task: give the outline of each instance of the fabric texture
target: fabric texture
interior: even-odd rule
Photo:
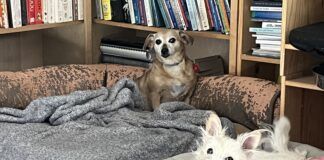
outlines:
[[[143,107],[143,100],[134,82],[130,80],[124,79],[119,81],[111,88],[102,88],[97,90],[77,91],[68,95],[60,96],[46,97],[35,100],[24,110],[9,108],[0,108],[0,151],[1,159],[30,159],[47,160],[52,159],[58,160],[62,159],[97,160],[118,160],[130,159],[135,160],[153,160],[163,159],[183,153],[193,151],[197,146],[197,142],[201,136],[201,126],[204,126],[206,121],[213,112],[201,110],[194,110],[194,108],[181,102],[171,102],[161,104],[160,108],[152,112],[140,111]],[[228,120],[221,123],[228,125],[233,125]]]

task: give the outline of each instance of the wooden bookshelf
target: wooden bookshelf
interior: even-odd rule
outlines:
[[[270,58],[264,57],[260,57],[246,54],[242,54],[242,55],[241,59],[247,61],[260,62],[265,63],[276,64],[280,64],[280,59]]]
[[[116,27],[118,27],[130,29],[146,31],[153,32],[158,32],[166,29],[164,28],[155,27],[151,27],[140,25],[131,24],[127,23],[110,21],[108,21],[95,19],[94,22],[94,23],[99,24]],[[230,35],[226,35],[218,32],[208,31],[185,31],[189,34],[193,36],[199,37],[210,38],[219,39],[228,40],[230,39]]]
[[[82,21],[73,21],[71,22],[56,23],[50,24],[39,24],[23,26],[18,28],[12,28],[4,29],[0,29],[0,35],[3,34],[17,33],[30,31],[41,30],[45,29],[56,28],[68,26],[74,25],[81,24],[84,22]]]
[[[299,78],[296,79],[286,80],[285,85],[287,86],[300,88],[304,89],[308,89],[318,91],[324,91],[324,90],[320,88],[317,85],[316,87],[314,76],[307,76]]]

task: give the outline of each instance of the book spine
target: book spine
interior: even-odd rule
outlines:
[[[215,0],[209,0],[209,4],[211,9],[212,15],[212,19],[214,23],[214,27],[215,31],[221,32],[219,31],[221,31],[221,27],[219,23],[221,22],[218,20],[217,11],[215,7],[216,7],[214,1]]]
[[[84,20],[84,0],[78,0],[78,20]],[[100,13],[102,14],[101,17],[103,17],[103,12]],[[99,5],[102,6],[102,5],[103,4]]]
[[[181,3],[181,0],[174,0],[177,2],[175,2],[177,6],[181,20],[185,31],[186,30],[187,30],[189,25],[188,22],[187,18],[186,17],[184,9]]]
[[[254,18],[258,18],[271,19],[281,20],[282,16],[282,13],[280,12],[275,12],[259,11],[252,11],[251,15],[253,19]]]
[[[253,6],[260,6],[275,7],[282,7],[282,2],[278,2],[266,1],[253,1]]]
[[[250,9],[252,11],[261,11],[276,12],[282,12],[282,7],[269,7],[255,6],[251,6]]]
[[[21,9],[22,23],[23,26],[27,25],[28,23],[27,8],[27,4],[26,0],[21,0]]]
[[[150,0],[144,0],[145,11],[146,13],[147,22],[147,26],[153,26],[153,17],[151,7],[152,9],[151,3],[150,5]]]
[[[249,31],[252,32],[268,33],[272,33],[279,34],[281,33],[281,29],[279,28],[260,28],[250,27]]]
[[[139,5],[138,0],[132,0],[133,2],[134,11],[135,17],[135,23],[137,24],[141,24],[140,15]]]
[[[192,27],[189,14],[186,2],[185,0],[178,0],[181,11],[184,18],[185,22],[186,25],[189,30],[192,30]]]
[[[105,20],[112,20],[111,9],[110,0],[102,0],[103,11],[104,19]]]
[[[49,23],[48,17],[49,13],[48,15],[49,10],[48,6],[49,4],[49,0],[42,0],[42,8],[43,8],[42,12],[43,22],[45,23]]]
[[[4,24],[3,11],[3,5],[2,0],[0,0],[0,28],[4,28]]]
[[[145,12],[144,0],[139,0],[139,7],[141,19],[141,24],[143,25],[147,25],[146,10]]]
[[[129,11],[131,20],[131,23],[134,24],[136,23],[135,18],[135,12],[134,14],[135,10],[134,12],[133,0],[128,0],[129,7]]]
[[[48,0],[49,5],[48,8],[49,6],[48,18],[49,16],[48,20],[50,24],[55,23],[55,3],[57,3],[51,0]]]
[[[178,6],[177,1],[178,0],[170,0],[171,6],[176,19],[177,24],[179,29],[187,30],[186,29],[185,24],[181,14],[181,12]]]
[[[35,0],[35,24],[41,24],[43,23],[42,12],[42,1],[40,0]]]
[[[198,8],[198,6],[196,2],[196,0],[191,0],[191,3],[193,7],[192,7],[194,11],[194,13],[196,20],[198,28],[199,31],[203,30],[202,23],[202,22]]]
[[[215,9],[216,7],[218,19],[220,23],[219,23],[221,27],[221,32],[225,34],[226,33],[226,29],[224,24],[223,19],[221,12],[221,10],[218,0],[214,0],[215,4]]]
[[[229,23],[230,22],[231,16],[231,10],[229,0],[224,0],[226,11],[228,19]]]
[[[78,20],[78,0],[71,0],[73,1],[72,5],[74,6],[72,8],[73,12],[73,19],[74,21]]]
[[[209,2],[209,0],[205,0],[206,10],[207,8],[208,21],[210,25],[210,27],[213,27],[211,28],[215,27],[215,25],[213,21],[212,13],[211,8]]]
[[[202,29],[205,30],[209,30],[210,28],[208,21],[208,16],[206,10],[207,12],[205,2],[204,0],[198,0],[197,3],[198,8],[201,20],[202,25]]]
[[[225,34],[229,34],[230,29],[230,25],[228,20],[230,19],[227,17],[227,16],[225,4],[223,0],[217,0],[219,5],[221,15],[223,24],[225,29]]]
[[[144,51],[126,49],[122,47],[118,46],[111,45],[105,44],[100,46],[100,50],[103,52],[108,53],[111,55],[121,57],[128,58],[145,61],[150,62],[152,62],[152,57],[150,57],[148,53]]]
[[[174,28],[179,28],[175,15],[175,13],[173,11],[170,0],[165,0],[169,15],[170,15],[172,23],[173,23]]]
[[[26,0],[27,2],[27,12],[28,20],[28,24],[35,24],[35,0]]]
[[[262,22],[262,28],[281,28],[282,27],[282,23],[268,22]]]
[[[167,28],[171,28],[170,24],[169,23],[168,19],[163,6],[163,2],[159,0],[157,0],[157,4],[158,3],[161,14],[164,21],[164,23],[166,27]]]
[[[96,13],[97,19],[102,19],[101,15],[100,11],[101,13],[100,6],[101,0],[95,0],[96,9]]]
[[[156,3],[159,3],[155,0],[151,0],[152,8],[153,17],[154,21],[154,26],[160,27],[164,26],[164,19],[161,14],[159,7],[159,4]]]
[[[187,6],[189,14],[189,15],[191,22],[192,26],[192,30],[196,31],[197,29],[198,31],[198,27],[196,19],[192,6],[191,2],[192,4],[192,1],[191,0],[187,0]]]
[[[114,56],[109,55],[105,53],[104,52],[101,56],[101,62],[104,63],[119,64],[123,65],[136,66],[141,67],[148,68],[150,64],[151,63],[137,60],[130,59]]]
[[[166,15],[168,22],[170,26],[170,28],[174,28],[174,25],[171,18],[169,11],[167,6],[166,1],[162,1],[163,7],[163,9]]]
[[[20,0],[10,0],[11,13],[12,19],[11,17],[12,21],[12,26],[13,28],[17,28],[22,26],[21,8],[21,5]]]

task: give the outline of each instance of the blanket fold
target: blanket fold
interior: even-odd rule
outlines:
[[[193,107],[181,102],[172,102],[161,104],[160,108],[152,112],[143,111],[145,104],[136,85],[132,80],[124,79],[119,81],[111,88],[102,88],[98,90],[79,91],[63,96],[46,97],[35,100],[24,110],[20,110],[11,108],[0,108],[0,151],[1,159],[53,159],[57,160],[64,159],[76,159],[80,160],[87,159],[97,160],[98,159],[113,160],[117,159],[122,160],[126,159],[135,160],[153,160],[164,159],[179,154],[192,151],[197,147],[197,142],[200,137],[201,126],[204,126],[206,121],[213,112],[200,110],[194,110]]]

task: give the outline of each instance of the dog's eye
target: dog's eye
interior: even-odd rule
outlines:
[[[171,38],[169,41],[169,43],[173,43],[177,40],[175,38]]]
[[[157,40],[156,41],[157,46],[158,45],[162,43],[163,42],[159,39]]]
[[[231,157],[227,157],[227,158],[224,159],[226,160],[235,160]]]
[[[207,150],[207,154],[213,154],[213,150],[214,149],[210,148]]]

